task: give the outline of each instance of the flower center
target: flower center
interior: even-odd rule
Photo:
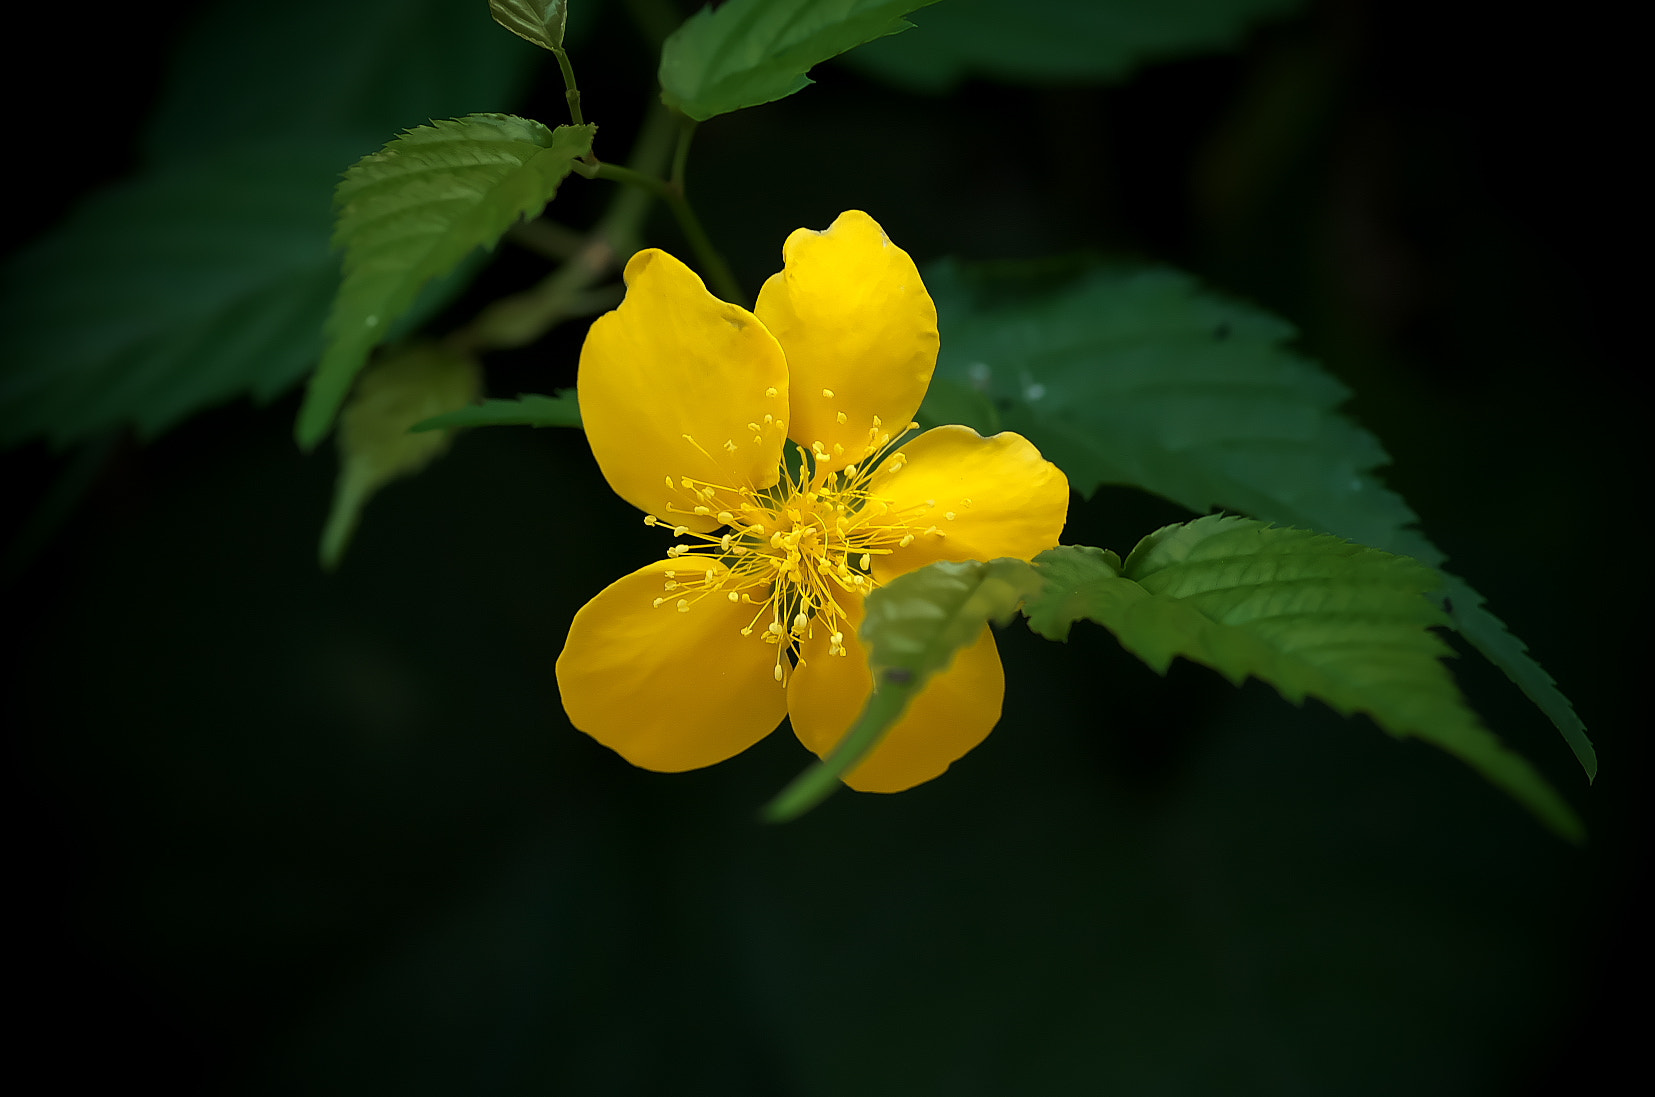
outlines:
[[[671,510],[716,520],[721,526],[710,533],[698,533],[681,524],[669,528],[687,542],[669,547],[668,556],[681,561],[684,567],[664,572],[664,594],[652,602],[684,613],[703,598],[718,597],[753,608],[752,617],[740,629],[741,634],[776,646],[774,678],[784,684],[794,664],[804,665],[799,646],[822,629],[828,635],[828,654],[843,656],[848,602],[865,597],[877,585],[871,574],[874,558],[911,545],[918,537],[943,535],[935,525],[928,525],[929,507],[899,507],[867,490],[874,467],[885,457],[885,471],[895,471],[906,460],[887,433],[878,449],[860,464],[829,472],[817,471],[825,454],[796,450],[800,462],[794,470],[784,464],[777,484],[767,489],[711,484],[688,478],[667,481],[684,502]],[[668,526],[651,514],[645,524]]]

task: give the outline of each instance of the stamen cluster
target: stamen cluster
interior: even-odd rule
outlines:
[[[669,605],[684,613],[703,598],[718,597],[754,607],[753,615],[740,633],[777,646],[774,679],[785,684],[794,665],[804,665],[799,646],[819,629],[827,630],[830,655],[844,655],[848,613],[840,595],[866,596],[877,585],[872,574],[874,558],[911,545],[920,537],[945,535],[929,520],[934,501],[897,508],[868,489],[875,468],[891,473],[901,468],[906,458],[896,447],[907,430],[893,438],[876,417],[868,439],[870,455],[860,463],[828,471],[826,448],[819,442],[794,448],[797,461],[791,468],[784,460],[777,483],[765,489],[711,483],[687,477],[665,479],[676,500],[668,511],[717,520],[719,528],[707,534],[694,531],[683,523],[669,528],[687,542],[669,547],[668,556],[683,561],[684,567],[664,572],[663,595],[652,600],[657,609]],[[667,523],[650,514],[645,524],[667,527]]]

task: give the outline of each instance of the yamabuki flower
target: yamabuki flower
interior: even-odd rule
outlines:
[[[788,717],[798,738],[819,756],[830,752],[856,719],[873,685],[858,631],[867,594],[892,578],[939,560],[1028,559],[1056,544],[1067,514],[1068,481],[1029,441],[1011,432],[984,438],[965,426],[942,426],[914,436],[912,419],[929,385],[939,349],[935,307],[911,258],[866,214],[851,210],[824,232],[797,230],[784,245],[784,269],[765,282],[753,312],[715,298],[683,263],[660,250],[642,250],[628,262],[623,304],[593,323],[582,350],[577,386],[580,411],[594,456],[612,489],[675,539],[666,555],[609,585],[576,613],[556,668],[562,701],[573,724],[641,768],[674,772],[715,764],[755,744]],[[894,792],[930,780],[983,740],[1000,717],[1005,681],[991,630],[930,682],[880,744],[844,778],[853,789]]]

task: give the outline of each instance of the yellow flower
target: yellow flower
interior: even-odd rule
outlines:
[[[1056,544],[1067,514],[1068,482],[1025,438],[1008,432],[985,439],[967,427],[945,426],[909,437],[936,362],[936,309],[910,257],[866,214],[851,210],[824,232],[797,230],[784,245],[784,270],[765,282],[753,312],[716,299],[690,269],[659,249],[639,252],[626,266],[627,295],[618,309],[594,321],[582,351],[577,388],[581,414],[595,458],[612,489],[677,539],[666,556],[607,586],[575,616],[556,670],[563,703],[573,724],[644,769],[679,771],[715,764],[751,746],[788,718],[802,743],[820,756],[830,751],[854,722],[873,686],[858,634],[865,596],[884,581],[936,561],[1032,556]],[[1000,716],[1005,682],[992,633],[984,634],[928,685],[882,742],[844,778],[861,791],[898,791],[931,779],[984,739]]]

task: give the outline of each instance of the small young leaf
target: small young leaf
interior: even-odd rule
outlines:
[[[490,10],[496,22],[525,40],[549,50],[562,48],[567,18],[567,0],[489,0]]]
[[[1058,280],[984,275],[945,262],[925,272],[945,334],[936,373],[950,410],[971,410],[958,391],[967,386],[980,396],[975,417],[960,420],[984,432],[1011,429],[1028,437],[1087,496],[1103,483],[1140,487],[1201,513],[1218,507],[1288,526],[1318,530],[1438,566],[1445,557],[1415,526],[1418,517],[1374,472],[1390,460],[1376,438],[1338,411],[1349,390],[1317,366],[1286,348],[1294,329],[1274,316],[1205,291],[1189,276],[1162,268],[1104,266]],[[1457,608],[1452,621],[1481,653],[1506,673],[1555,722],[1591,779],[1597,770],[1593,749],[1570,702],[1464,581],[1443,575]],[[921,408],[921,419],[934,420],[935,408]]]
[[[817,64],[877,38],[902,32],[912,26],[902,17],[937,0],[730,0],[716,9],[707,6],[687,20],[664,44],[658,74],[665,102],[697,121],[786,97],[812,83],[805,74]]]
[[[1342,714],[1365,713],[1392,736],[1416,736],[1460,758],[1519,801],[1558,834],[1578,842],[1584,831],[1572,809],[1526,761],[1506,748],[1475,718],[1440,658],[1452,652],[1430,629],[1448,621],[1425,595],[1438,585],[1437,573],[1416,561],[1313,532],[1272,527],[1249,519],[1211,516],[1160,530],[1144,539],[1121,565],[1096,549],[1058,548],[1035,558],[1047,588],[1026,606],[1031,628],[1050,639],[1064,639],[1072,622],[1083,617],[1102,625],[1159,674],[1179,655],[1216,670],[1236,685],[1257,676],[1296,704],[1315,696]]]
[[[1043,582],[1034,568],[1024,561],[1007,558],[988,562],[939,562],[899,577],[869,595],[859,636],[869,649],[869,662],[876,685],[859,717],[831,754],[802,773],[763,810],[768,821],[785,822],[809,810],[839,786],[839,779],[874,747],[933,676],[948,667],[957,651],[975,642],[988,622],[1008,622],[1025,599],[1038,593]]]
[[[345,249],[344,276],[326,329],[327,347],[308,388],[295,433],[302,448],[310,448],[325,435],[354,378],[392,322],[411,305],[425,282],[454,268],[476,247],[492,247],[515,220],[537,216],[569,173],[575,159],[589,152],[594,126],[560,126],[554,131],[535,121],[499,114],[475,114],[410,130],[348,170],[335,195],[339,212],[334,242]]]
[[[323,568],[333,570],[340,561],[369,498],[387,483],[418,472],[449,448],[453,431],[411,433],[410,424],[429,418],[434,410],[463,404],[475,398],[481,385],[481,368],[475,360],[430,342],[399,347],[363,372],[340,416],[339,442],[341,463],[333,504],[320,543],[320,557]]]
[[[554,396],[536,395],[521,395],[514,400],[492,399],[470,406],[459,408],[416,423],[410,428],[413,433],[493,425],[512,425],[536,427],[581,427],[578,402],[571,391]]]

